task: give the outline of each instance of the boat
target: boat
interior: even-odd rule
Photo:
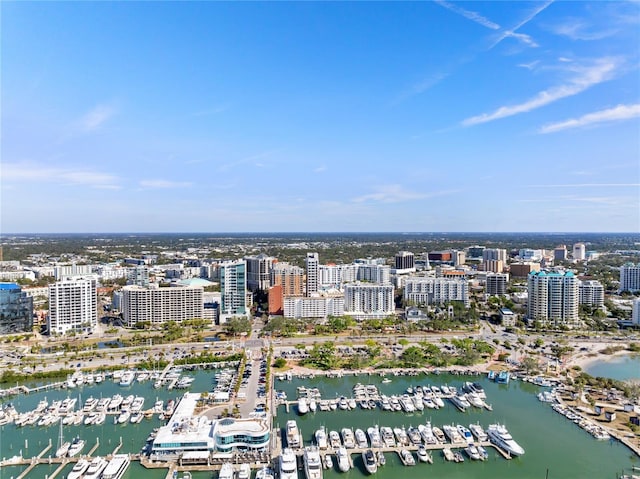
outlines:
[[[488,440],[488,436],[482,427],[478,424],[471,424],[470,423],[469,428],[471,432],[476,439],[481,442],[484,442]]]
[[[430,453],[429,453],[424,445],[420,445],[418,449],[417,454],[418,459],[420,462],[433,463],[433,459]]]
[[[392,382],[393,381],[389,378],[387,378],[385,377],[382,381],[383,384],[387,384]]]
[[[422,440],[425,444],[429,445],[433,445],[439,443],[433,432],[430,422],[427,422],[426,425],[420,424],[417,428],[420,434]]]
[[[91,395],[85,402],[83,406],[83,412],[90,412],[94,410],[98,404],[99,400],[95,398]]]
[[[454,460],[457,464],[458,463],[464,462],[464,458],[462,454],[458,451],[456,451],[452,454],[454,454]]]
[[[359,428],[355,430],[355,440],[358,448],[364,449],[368,447],[368,443],[366,435],[363,430]]]
[[[121,406],[123,401],[123,397],[119,394],[115,394],[111,399],[108,404],[107,409],[113,411],[118,410]]]
[[[305,474],[307,479],[322,479],[323,475],[323,470],[319,450],[316,446],[307,446],[304,450],[303,458]]]
[[[464,450],[468,457],[473,460],[479,460],[482,458],[481,457],[480,453],[475,445],[471,444],[469,444]]]
[[[471,406],[469,402],[466,398],[466,395],[462,394],[457,394],[459,395],[454,395],[450,397],[450,401],[462,412],[465,412],[467,408]]]
[[[251,475],[251,469],[250,465],[246,463],[242,463],[239,468],[238,472],[237,473],[237,479],[250,479]],[[297,479],[297,475],[296,478]]]
[[[372,449],[368,449],[362,452],[362,457],[365,468],[369,474],[376,474],[378,466],[378,462],[375,454]]]
[[[336,456],[338,468],[341,472],[346,472],[350,469],[350,465],[349,456],[347,450],[344,446],[340,446],[336,452]]]
[[[411,443],[414,445],[418,445],[422,444],[422,438],[419,429],[415,427],[411,426],[407,429],[407,434]]]
[[[444,425],[442,428],[445,434],[449,439],[452,444],[463,444],[467,442],[461,435],[458,431],[457,427],[450,425]]]
[[[285,448],[279,458],[279,475],[280,479],[298,479],[297,468],[297,459],[295,454],[291,448]]]
[[[416,463],[415,459],[410,451],[406,449],[401,449],[399,452],[400,459],[402,463],[406,466],[412,466],[416,465]]]
[[[145,415],[141,412],[136,412],[130,415],[129,423],[135,424],[139,423],[143,420],[144,416]]]
[[[495,378],[495,382],[502,384],[508,384],[510,380],[510,373],[507,371],[501,371]]]
[[[446,460],[451,462],[455,460],[454,453],[449,448],[445,448],[442,450],[443,454],[443,455]]]
[[[115,454],[102,473],[101,479],[121,479],[124,475],[130,463],[130,459],[128,454]]]
[[[396,427],[392,429],[394,434],[395,435],[397,444],[401,446],[408,446],[410,441],[408,436],[404,428]]]
[[[487,378],[491,380],[495,380],[496,375],[495,371],[489,371],[487,375]]]
[[[82,478],[85,473],[90,466],[90,462],[82,457],[74,466],[67,476],[67,479],[78,479]]]
[[[131,414],[128,410],[125,410],[121,412],[121,414],[117,417],[116,422],[119,424],[123,424],[129,421]]]
[[[308,404],[310,412],[316,412],[318,407],[317,401],[313,398],[309,400],[309,404]]]
[[[394,447],[396,446],[396,442],[393,434],[393,430],[389,427],[388,426],[384,426],[380,428],[380,432],[382,437],[383,442],[386,447]]]
[[[104,424],[104,423],[106,420],[106,413],[102,412],[100,413],[99,413],[95,420],[96,421],[92,424],[99,425]]]
[[[81,452],[85,445],[85,441],[78,436],[76,436],[76,437],[71,444],[68,450],[67,455],[69,457],[73,457],[77,455]]]
[[[487,460],[489,455],[486,449],[482,446],[478,445],[476,447],[480,455],[480,459],[483,460]]]
[[[474,407],[479,408],[483,408],[485,403],[484,402],[477,393],[473,392],[471,392],[466,394],[466,398],[469,403]]]
[[[95,457],[91,462],[86,472],[83,477],[83,479],[100,479],[103,471],[106,467],[108,463],[104,458],[100,457]]]
[[[462,425],[457,425],[457,429],[459,433],[468,444],[473,444],[474,440],[473,436],[469,429]]]
[[[145,398],[141,396],[136,396],[131,405],[131,409],[133,412],[137,412],[142,410],[144,404]]]
[[[68,441],[65,442],[63,438],[63,427],[61,422],[59,430],[58,447],[54,456],[58,458],[65,457],[67,454],[71,443]]]
[[[332,469],[333,467],[333,461],[330,454],[326,454],[324,457],[325,464],[325,468],[328,469]]]
[[[326,449],[328,446],[327,434],[325,429],[326,428],[322,427],[321,428],[315,431],[315,438],[317,446],[321,449]]]
[[[122,375],[118,384],[121,386],[125,387],[129,386],[134,382],[135,378],[135,373],[132,371],[127,371],[122,374]]]
[[[226,462],[222,464],[222,465],[218,475],[218,479],[234,479],[234,472],[232,464]]]
[[[382,447],[382,441],[378,427],[374,427],[370,427],[367,429],[367,433],[370,441],[371,447],[376,448]]]
[[[288,420],[286,424],[286,432],[287,442],[288,446],[292,448],[296,448],[300,447],[300,436],[297,424],[295,420]]]
[[[256,474],[255,479],[274,479],[273,471],[269,468],[269,467],[265,466],[263,468],[259,470]]]
[[[308,403],[306,398],[300,398],[298,401],[297,406],[298,414],[303,415],[309,412],[309,408]]]
[[[383,451],[379,450],[377,454],[378,465],[380,466],[384,466],[386,463],[386,459],[384,455]]]
[[[336,449],[341,446],[341,443],[340,436],[337,431],[333,430],[332,430],[330,431],[329,432],[329,443],[331,447],[331,448]]]
[[[352,449],[356,447],[355,437],[353,431],[349,428],[342,428],[341,430],[341,434],[342,440],[344,447],[348,449]]]
[[[509,433],[504,425],[496,424],[490,424],[488,427],[486,432],[491,442],[505,450],[512,455],[519,456],[525,453],[524,449],[515,441]]]
[[[349,408],[349,404],[346,398],[346,397],[343,396],[339,399],[338,404],[338,408],[342,410],[348,410]]]

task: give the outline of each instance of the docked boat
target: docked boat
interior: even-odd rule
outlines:
[[[98,399],[93,397],[94,396],[90,396],[85,402],[83,406],[83,412],[90,412],[94,410],[98,404],[99,400]]]
[[[355,440],[358,448],[364,449],[368,447],[368,443],[366,435],[363,430],[359,428],[355,430]]]
[[[135,378],[135,373],[132,371],[125,371],[122,375],[118,384],[121,386],[125,387],[129,386],[134,382]]]
[[[251,475],[251,469],[250,465],[246,463],[242,463],[239,468],[238,472],[237,473],[237,479],[250,479]],[[297,475],[296,478],[294,479],[297,479]]]
[[[220,470],[218,475],[218,479],[234,479],[234,472],[233,467],[231,463],[223,463]]]
[[[474,392],[470,392],[465,395],[468,402],[474,407],[479,408],[479,409],[484,407],[484,401],[480,398],[478,394]]]
[[[457,429],[459,433],[468,444],[473,444],[474,440],[473,436],[469,429],[462,425],[457,425]]]
[[[330,432],[329,430],[329,443],[331,447],[331,448],[336,449],[341,446],[341,442],[339,433],[335,430],[331,430]]]
[[[308,404],[310,413],[311,412],[316,412],[318,407],[317,401],[313,398],[309,400],[309,404]]]
[[[131,405],[131,411],[133,412],[137,412],[142,410],[144,404],[145,398],[141,396],[136,396]]]
[[[101,479],[121,479],[124,475],[130,463],[129,454],[115,454],[102,473]]]
[[[81,452],[85,445],[85,441],[79,437],[77,436],[73,441],[70,446],[68,450],[67,455],[69,457],[73,457],[77,455]]]
[[[418,449],[417,454],[418,459],[420,462],[433,463],[433,459],[430,453],[429,453],[424,445],[420,445]]]
[[[367,430],[367,435],[368,433],[370,443],[372,448],[378,448],[382,447],[382,441],[378,427],[377,426],[375,427],[369,427]]]
[[[375,454],[372,449],[368,449],[362,452],[362,457],[365,468],[369,474],[376,474],[378,466],[378,462]]]
[[[316,443],[319,448],[323,450],[327,448],[328,446],[328,442],[327,435],[326,431],[324,427],[322,427],[314,432]]]
[[[133,424],[137,424],[141,422],[143,420],[144,416],[144,414],[143,413],[138,411],[130,415],[130,417],[129,422]]]
[[[427,422],[426,425],[420,424],[417,428],[420,434],[421,438],[424,443],[428,445],[432,445],[437,444],[438,441],[433,432],[430,422]]]
[[[263,468],[259,470],[256,474],[255,479],[274,479],[273,471],[269,468],[269,467],[265,466]]]
[[[353,431],[349,428],[342,428],[341,431],[342,442],[345,448],[350,449],[352,449],[356,447],[355,437]]]
[[[410,451],[406,449],[401,449],[399,452],[400,459],[402,463],[406,466],[414,466],[416,463],[415,459]]]
[[[463,444],[467,442],[460,434],[455,426],[451,425],[444,425],[442,428],[445,434],[449,439],[452,444]]]
[[[415,427],[411,426],[407,429],[407,434],[411,443],[414,445],[418,445],[422,444],[422,438],[419,429]]]
[[[298,479],[297,468],[297,459],[295,454],[291,448],[285,448],[279,458],[279,465],[280,479]]]
[[[104,424],[104,423],[106,420],[106,413],[102,412],[100,413],[99,413],[95,420],[93,424],[98,425]]]
[[[445,460],[452,462],[455,460],[454,453],[449,448],[445,448],[442,450]]]
[[[100,479],[102,474],[108,463],[104,458],[100,457],[95,457],[91,462],[86,472],[83,477],[83,479]]]
[[[461,412],[465,412],[467,408],[471,406],[469,402],[466,398],[466,395],[462,394],[459,394],[451,396],[450,400]]]
[[[297,424],[295,420],[288,420],[286,424],[286,430],[287,444],[292,448],[296,448],[300,447],[301,442],[300,441],[300,437],[299,430]]]
[[[55,457],[59,458],[64,457],[68,454],[69,449],[71,445],[71,442],[67,441],[63,443],[57,448],[55,455]]]
[[[480,459],[483,460],[487,460],[489,455],[486,449],[482,446],[478,445],[479,446],[476,446],[478,451],[480,455]]]
[[[404,428],[396,427],[392,429],[394,434],[395,435],[397,444],[401,446],[408,446],[410,441],[409,440],[408,436]]]
[[[308,413],[309,411],[308,403],[306,398],[300,398],[298,401],[297,406],[298,414],[303,415]]]
[[[382,437],[383,442],[386,447],[394,447],[396,446],[396,442],[394,436],[393,431],[390,427],[386,426],[382,426],[380,430]]]
[[[507,371],[501,371],[495,378],[495,382],[502,384],[508,384],[510,380],[511,377],[509,372]]]
[[[74,466],[67,476],[67,479],[81,479],[89,467],[90,463],[87,459],[81,458]]]
[[[129,421],[131,414],[128,410],[124,410],[126,411],[122,411],[120,415],[117,417],[116,422],[119,424],[123,424]]]
[[[350,465],[349,456],[347,450],[344,446],[340,446],[336,452],[336,456],[338,468],[341,472],[346,472],[350,469]]]
[[[464,450],[468,457],[473,460],[481,460],[481,456],[480,453],[475,445],[471,444],[469,444]]]
[[[378,450],[377,457],[378,465],[380,466],[384,466],[386,463],[386,459],[384,455],[384,452],[380,450],[379,452]]]
[[[318,448],[314,446],[307,446],[304,451],[303,458],[305,474],[307,479],[322,479],[323,475],[323,471],[320,454]]]
[[[118,410],[121,406],[123,401],[123,397],[121,395],[117,394],[111,398],[111,399],[108,404],[107,409],[111,411],[115,411]]]
[[[325,468],[328,469],[332,469],[333,467],[333,461],[330,454],[326,454],[324,457],[325,464]]]
[[[469,428],[471,432],[476,439],[481,442],[484,442],[488,440],[488,436],[482,427],[478,424],[471,424],[470,423]]]
[[[525,453],[524,449],[515,441],[507,430],[505,426],[498,424],[492,424],[488,426],[487,433],[491,442],[505,450],[512,455],[519,456]]]
[[[456,451],[452,454],[454,454],[454,460],[457,464],[458,463],[464,462],[464,456],[458,451]]]

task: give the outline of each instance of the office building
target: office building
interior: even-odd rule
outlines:
[[[24,292],[18,284],[12,283],[0,283],[0,334],[8,334],[26,332],[30,332],[33,327],[33,297]]]
[[[353,316],[357,319],[382,318],[394,313],[395,309],[394,298],[394,287],[390,284],[385,285],[370,283],[363,283],[357,282],[344,285],[344,310],[345,314]]]
[[[69,332],[85,333],[93,331],[97,324],[97,281],[95,277],[74,277],[57,282],[49,286],[49,305],[48,328],[49,334],[65,334]]]
[[[483,258],[483,252],[485,248],[485,246],[481,246],[477,245],[476,246],[472,246],[467,249],[468,253],[468,258],[473,259],[478,259]]]
[[[586,247],[584,243],[576,243],[573,247],[573,259],[576,261],[584,261],[586,258]]]
[[[491,296],[500,295],[506,295],[507,291],[507,287],[509,279],[509,275],[502,273],[487,273],[486,278],[486,294]]]
[[[230,318],[234,316],[241,316],[246,317],[249,313],[247,297],[246,268],[246,264],[243,259],[236,261],[229,261],[223,262],[219,265],[221,297],[220,314],[220,321],[222,325]]]
[[[445,304],[452,301],[460,301],[464,303],[467,308],[469,306],[468,284],[466,280],[438,278],[416,277],[410,277],[405,282],[404,299],[410,301],[416,305]]]
[[[578,323],[579,299],[579,279],[571,272],[562,273],[541,271],[530,273],[528,277],[528,320],[537,321],[555,326],[574,326]]]
[[[452,250],[452,257],[453,265],[457,267],[458,266],[464,265],[466,262],[466,254],[464,251]]]
[[[620,285],[619,290],[622,292],[636,292],[640,291],[640,263],[636,265],[632,263],[628,263],[620,267]]]
[[[520,262],[518,263],[510,263],[509,269],[511,276],[515,278],[527,278],[531,272],[540,271],[540,263],[524,262]]]
[[[604,304],[604,287],[599,281],[593,280],[588,280],[586,281],[580,281],[579,286],[579,304],[587,305],[596,308],[602,308]]]
[[[433,261],[442,263],[443,262],[452,262],[452,252],[450,251],[436,251],[428,253],[428,257],[429,261]]]
[[[344,315],[344,294],[337,292],[329,292],[307,297],[284,297],[284,316],[288,318],[326,318],[329,316],[340,316]]]
[[[508,308],[500,308],[499,313],[501,320],[501,324],[505,327],[515,327],[517,320],[517,315],[512,311]]]
[[[481,266],[484,271],[496,273],[502,273],[505,268],[505,263],[501,260],[490,259],[484,262],[483,262]]]
[[[136,266],[128,270],[127,283],[130,285],[134,285],[139,286],[144,288],[149,287],[150,282],[149,277],[149,270],[147,266]]]
[[[558,245],[554,250],[554,260],[557,261],[566,261],[568,256],[567,248],[566,245]]]
[[[404,251],[400,251],[395,255],[394,264],[396,270],[409,270],[415,268],[415,258],[413,252]]]
[[[306,274],[306,290],[305,292],[306,296],[311,296],[316,293],[319,289],[319,258],[318,253],[312,252],[314,253],[307,253],[305,260]]]
[[[246,263],[247,275],[247,286],[249,290],[254,292],[259,290],[263,291],[267,291],[271,284],[271,272],[274,265],[277,261],[275,258],[262,254],[255,256],[248,256],[244,258]]]
[[[147,322],[154,325],[174,321],[179,323],[185,320],[194,319],[200,319],[204,317],[203,300],[203,289],[199,287],[157,287],[147,288],[135,285],[122,287],[121,310],[125,324],[130,327],[135,327],[137,323]]]
[[[532,261],[539,261],[543,259],[544,254],[543,250],[537,249],[524,248],[519,250],[518,256],[520,260],[525,262]]]
[[[374,264],[357,264],[357,274],[356,281],[366,281],[378,284],[389,284],[391,279],[390,273],[391,269],[388,265]]]
[[[485,248],[482,252],[483,263],[491,260],[502,261],[505,265],[508,258],[506,249],[494,248]]]

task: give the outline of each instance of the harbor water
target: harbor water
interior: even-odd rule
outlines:
[[[407,387],[427,384],[460,386],[469,379],[482,383],[494,411],[472,410],[461,413],[449,402],[441,410],[427,410],[411,414],[373,410],[333,411],[310,413],[300,417],[293,406],[287,414],[283,405],[278,408],[273,426],[283,427],[288,419],[296,419],[306,444],[312,444],[315,430],[323,426],[328,430],[339,430],[344,427],[365,429],[370,426],[417,426],[430,420],[433,425],[478,423],[485,427],[492,423],[503,423],[526,452],[522,457],[506,460],[491,448],[486,462],[468,460],[460,464],[445,462],[439,451],[433,451],[434,464],[418,464],[412,467],[403,466],[396,454],[386,453],[387,464],[379,468],[375,478],[389,479],[401,474],[404,479],[433,478],[450,479],[474,478],[481,479],[555,479],[615,479],[623,470],[627,470],[639,459],[629,450],[616,441],[599,441],[537,399],[538,386],[518,381],[505,385],[497,384],[483,377],[471,378],[446,374],[411,376],[389,376],[392,382],[384,383],[379,375],[347,376],[339,378],[318,377],[288,381],[275,380],[274,389],[285,392],[290,400],[295,400],[298,386],[318,388],[324,399],[333,399],[342,395],[350,397],[355,383],[375,384],[383,395],[402,394]],[[157,415],[138,424],[115,425],[111,415],[102,426],[62,426],[65,441],[78,435],[86,440],[85,455],[99,440],[99,445],[94,455],[110,455],[121,441],[120,453],[140,453],[150,432],[162,424]],[[152,382],[135,383],[128,387],[120,387],[109,379],[101,384],[65,390],[60,389],[6,398],[4,402],[11,402],[19,412],[33,410],[45,396],[49,401],[77,396],[80,402],[91,396],[98,398],[132,394],[146,397],[144,409],[151,408],[156,399],[168,400],[182,395],[185,390],[154,389]],[[51,442],[53,447],[44,457],[55,454],[60,430],[59,423],[46,428],[33,426],[18,427],[8,424],[0,428],[0,459],[19,455],[26,457],[36,456]],[[325,479],[352,479],[367,476],[360,455],[353,455],[354,468],[345,474],[332,469],[323,471]],[[164,479],[167,469],[146,469],[133,461],[124,479]],[[194,392],[210,391],[215,371],[206,370],[188,373],[196,378],[188,391]],[[43,479],[57,469],[57,464],[43,464],[35,468],[27,477]],[[15,478],[24,470],[25,466],[0,467],[0,479]],[[193,472],[193,479],[216,478],[214,472]],[[68,465],[56,478],[65,478],[73,465]],[[304,472],[299,470],[299,477],[304,478]]]
[[[585,368],[585,372],[595,377],[605,377],[620,380],[631,380],[640,381],[640,354],[625,354],[612,357],[605,360],[599,360],[589,363]]]

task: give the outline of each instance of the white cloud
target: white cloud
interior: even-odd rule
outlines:
[[[529,70],[533,70],[540,62],[539,60],[536,60],[529,63],[526,63],[518,64],[518,66]]]
[[[587,67],[572,65],[567,68],[576,74],[568,83],[550,88],[542,91],[530,99],[522,103],[509,106],[503,106],[490,113],[486,113],[466,119],[461,124],[465,126],[469,126],[488,122],[526,112],[545,106],[561,99],[578,94],[593,86],[606,81],[612,78],[620,64],[619,60],[615,58],[604,58],[596,60],[593,65]]]
[[[120,189],[119,180],[115,175],[86,169],[81,169],[52,167],[30,162],[24,162],[22,163],[4,163],[0,171],[2,180],[6,182],[44,182],[61,184],[87,186],[95,188],[106,189]]]
[[[97,130],[116,113],[116,108],[110,105],[102,104],[95,107],[81,118],[79,122],[80,128],[86,132]]]
[[[327,169],[326,165],[322,165],[318,167],[317,167],[312,171],[315,173],[322,173],[326,171]]]
[[[544,134],[551,133],[567,129],[580,127],[607,122],[625,120],[640,117],[640,104],[633,104],[631,105],[621,105],[608,109],[590,113],[577,118],[567,120],[546,125],[541,128],[539,132]]]
[[[529,44],[532,46],[537,46],[533,40],[529,36],[519,37],[516,34],[517,31],[528,23],[553,3],[553,0],[549,0],[537,7],[532,11],[520,22],[514,27],[506,30],[500,35],[497,38],[494,42],[489,48],[489,50],[494,48],[496,46],[506,38],[511,37],[516,38],[526,43],[530,42]]]
[[[539,46],[533,39],[530,35],[519,33],[509,32],[506,36],[514,38],[527,45],[533,48],[537,48]]]
[[[497,24],[476,12],[465,9],[456,4],[451,3],[443,0],[436,0],[436,3],[441,6],[472,21],[485,27],[491,29],[496,30],[500,28],[500,25]]]
[[[573,40],[590,41],[603,39],[615,35],[618,31],[618,29],[610,28],[603,30],[597,30],[583,20],[571,18],[564,23],[550,26],[549,29],[554,33],[558,35],[565,36]]]
[[[193,184],[190,182],[181,182],[168,180],[158,179],[150,179],[146,180],[141,180],[139,184],[141,187],[146,188],[166,189],[175,188],[182,188],[189,187]]]
[[[400,185],[395,184],[393,185],[386,185],[378,187],[375,192],[354,198],[351,201],[355,203],[378,202],[376,203],[395,203],[428,198],[450,194],[456,191],[423,192],[425,193],[407,190]]]

